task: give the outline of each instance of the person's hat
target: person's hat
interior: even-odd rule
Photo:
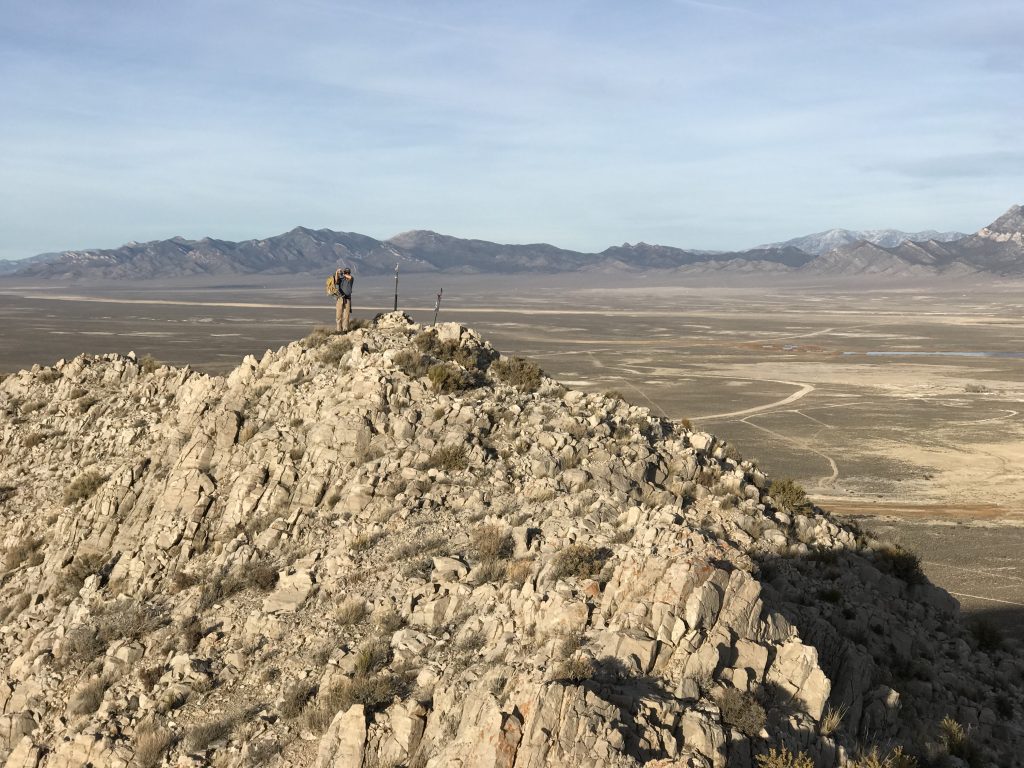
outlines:
[[[341,271],[345,274],[350,274],[351,272],[350,268],[345,268]]]

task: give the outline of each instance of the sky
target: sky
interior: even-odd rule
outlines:
[[[1024,198],[1024,4],[1017,0],[632,0],[409,1],[245,0],[0,0],[0,259],[172,237],[242,239],[270,236],[300,226],[352,231],[383,238],[414,228],[510,243],[541,242],[587,251],[638,241],[693,248],[738,249],[836,227],[975,231]]]

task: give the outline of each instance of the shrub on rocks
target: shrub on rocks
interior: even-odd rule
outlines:
[[[383,638],[377,637],[369,640],[362,645],[356,653],[354,668],[356,675],[368,675],[381,671],[391,661],[391,648],[389,642]]]
[[[398,676],[386,672],[370,675],[357,675],[350,679],[345,679],[318,694],[307,706],[304,711],[304,723],[310,731],[319,734],[325,731],[339,711],[343,711],[355,704],[361,704],[370,712],[378,710],[404,691],[403,681]]]
[[[29,433],[23,440],[23,444],[26,449],[30,449],[41,443],[51,436],[51,433],[44,430]]]
[[[748,736],[757,736],[764,727],[767,719],[765,710],[753,694],[732,688],[725,688],[719,699],[719,704],[723,721],[729,726]]]
[[[407,375],[411,377],[416,378],[426,375],[430,366],[427,359],[421,354],[411,349],[404,349],[397,353],[393,359],[394,363]]]
[[[352,349],[352,341],[347,338],[339,338],[331,341],[319,355],[318,359],[322,364],[335,366],[341,361],[342,357]]]
[[[163,364],[150,354],[145,354],[138,362],[138,366],[144,373],[151,374],[163,365]]]
[[[78,400],[75,406],[78,413],[83,414],[99,402],[98,398],[91,396],[85,397]]]
[[[427,468],[433,468],[449,472],[454,472],[462,470],[468,467],[469,459],[464,446],[458,445],[446,445],[438,448],[429,456],[427,463]]]
[[[501,357],[490,366],[490,371],[496,375],[500,380],[515,387],[525,393],[535,392],[540,386],[542,382],[542,371],[536,364],[519,357]]]
[[[357,535],[350,544],[350,550],[355,553],[366,551],[372,548],[383,538],[383,533],[362,533]]]
[[[964,760],[971,764],[976,756],[976,749],[970,739],[969,734],[959,722],[952,718],[947,716],[939,724],[939,741],[950,755]]]
[[[429,367],[427,374],[435,393],[450,394],[470,389],[474,383],[473,378],[465,371],[448,363],[439,363]]]
[[[63,498],[64,505],[70,505],[78,501],[85,500],[91,497],[100,486],[106,481],[107,477],[101,473],[95,470],[88,470],[76,478],[65,490]]]
[[[290,685],[285,689],[282,701],[278,709],[282,717],[292,719],[299,716],[307,704],[316,693],[316,686],[306,681],[299,681]]]
[[[432,555],[440,553],[447,550],[449,545],[449,540],[441,536],[429,536],[425,538],[416,538],[399,546],[395,552],[395,556],[396,560],[404,560],[412,557]]]
[[[555,556],[553,574],[555,578],[564,578],[570,576],[582,578],[589,578],[598,574],[612,554],[610,550],[604,547],[593,547],[585,545],[570,545]]]
[[[808,500],[804,488],[797,482],[789,478],[782,478],[771,483],[769,490],[770,495],[776,507],[790,514],[804,514],[812,510],[812,503]]]
[[[918,555],[896,544],[888,544],[875,551],[875,562],[879,569],[911,585],[924,583],[926,579],[920,565],[920,559]]]
[[[86,579],[101,569],[105,563],[105,558],[95,553],[80,553],[60,572],[54,586],[54,595],[72,598],[80,591]]]
[[[413,340],[416,347],[421,351],[443,361],[454,362],[468,369],[476,370],[481,368],[481,357],[480,350],[461,344],[456,340],[452,339],[441,341],[434,329],[429,329],[417,335]]]
[[[432,329],[428,329],[416,335],[413,340],[415,346],[423,352],[437,356],[441,348],[441,343],[436,331]]]
[[[378,611],[374,620],[374,625],[378,633],[389,636],[405,625],[405,621],[401,615],[394,609],[389,608]]]
[[[168,620],[164,612],[152,606],[134,602],[121,600],[105,605],[95,620],[95,627],[98,638],[106,646],[119,639],[130,640],[139,640],[167,623]]]
[[[574,683],[579,683],[593,678],[595,673],[595,665],[589,656],[578,654],[558,663],[554,670],[554,676],[556,680]]]
[[[494,583],[504,581],[507,576],[507,564],[503,561],[488,561],[480,564],[473,571],[473,577],[476,584]]]
[[[9,619],[13,620],[19,616],[32,602],[32,595],[28,592],[22,592],[4,608],[0,608],[0,625]]]
[[[268,563],[259,562],[252,563],[244,569],[243,573],[248,579],[250,584],[257,589],[265,592],[274,588],[278,581],[279,575],[277,568]]]
[[[989,620],[983,617],[971,622],[970,627],[971,633],[979,649],[988,652],[999,650],[1003,644],[1003,634],[999,627]]]
[[[179,650],[186,652],[193,652],[206,634],[203,624],[197,616],[193,615],[182,622],[178,630],[177,639],[177,646]]]
[[[41,563],[43,559],[39,550],[43,543],[43,539],[36,537],[28,537],[19,541],[5,550],[3,560],[5,569],[9,571],[19,567],[24,564],[37,565]]]
[[[759,768],[814,768],[815,762],[806,752],[791,752],[784,747],[779,750],[771,748],[767,754],[757,756],[756,760]]]
[[[67,662],[76,663],[88,663],[100,656],[106,649],[106,643],[99,637],[99,633],[91,626],[81,625],[69,631],[64,638],[61,648],[61,658]]]
[[[36,412],[46,405],[46,400],[42,399],[36,399],[23,403],[20,409],[22,414],[25,415]]]
[[[311,333],[301,340],[300,344],[307,350],[315,349],[327,343],[335,334],[335,332],[325,327],[315,327]]]
[[[844,704],[834,709],[831,705],[827,705],[819,724],[819,731],[822,736],[830,736],[838,730],[848,710],[847,706]]]
[[[138,670],[137,675],[146,693],[151,692],[164,673],[163,665],[155,665],[148,667],[143,667]]]
[[[873,747],[858,758],[849,763],[850,768],[917,768],[918,760],[912,756],[904,754],[902,747],[897,747],[887,754],[883,756],[877,747]]]

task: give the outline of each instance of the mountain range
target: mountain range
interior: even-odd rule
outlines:
[[[838,229],[746,250],[726,252],[688,249],[642,243],[613,246],[595,254],[570,250],[543,243],[514,245],[459,238],[424,230],[409,231],[383,241],[357,233],[299,227],[274,237],[236,242],[207,238],[196,241],[180,237],[143,243],[131,242],[114,249],[95,249],[42,254],[25,260],[0,263],[0,276],[70,279],[148,279],[196,275],[291,274],[329,271],[346,264],[362,275],[385,274],[399,265],[404,272],[490,273],[675,270],[680,271],[798,272],[807,274],[912,276],[982,274],[1001,276],[1024,276],[1024,208],[1017,204],[991,224],[972,234],[928,232],[906,233],[895,230],[850,231]]]
[[[930,241],[947,242],[962,239],[968,235],[960,232],[939,232],[932,230],[913,233],[909,233],[894,229],[864,230],[855,231],[846,229],[837,228],[792,239],[782,242],[758,246],[764,249],[784,247],[794,247],[812,255],[821,255],[842,247],[864,242],[883,247],[895,247],[907,241],[918,242]]]

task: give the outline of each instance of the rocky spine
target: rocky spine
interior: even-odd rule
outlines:
[[[855,765],[867,755],[915,754],[922,764],[1019,765],[1024,748],[1024,660],[1017,645],[968,631],[951,596],[924,581],[913,560],[787,493],[719,439],[608,396],[567,390],[523,362],[501,356],[472,331],[452,323],[430,332],[395,312],[345,336],[322,333],[242,363],[225,379],[118,355],[88,356],[15,374],[0,383],[0,509],[4,555],[0,591],[0,761],[6,768],[151,765],[527,768],[542,766],[756,766],[784,748],[823,767]]]

